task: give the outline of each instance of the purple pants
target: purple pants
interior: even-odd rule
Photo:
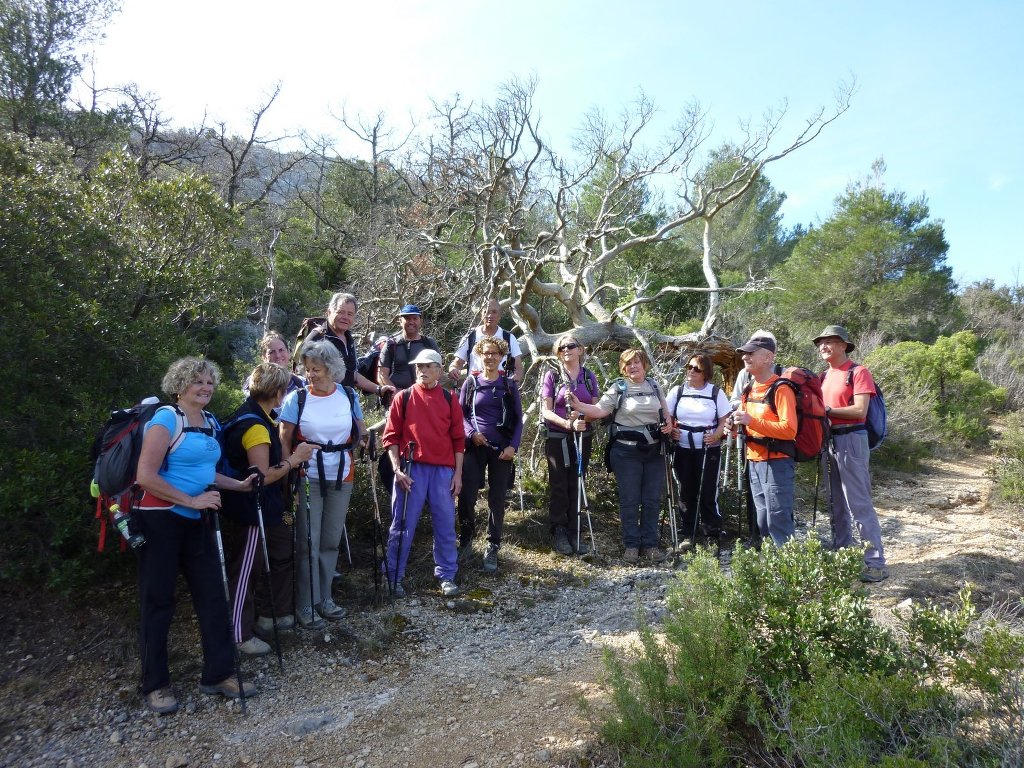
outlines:
[[[456,511],[450,485],[455,471],[452,467],[433,465],[414,462],[409,472],[413,482],[408,494],[395,484],[392,499],[392,518],[387,551],[387,566],[392,578],[403,579],[415,531],[425,502],[430,504],[434,538],[433,553],[435,565],[434,576],[443,581],[454,581],[457,571],[457,556],[455,523]],[[405,516],[405,533],[401,533],[402,527],[403,507]],[[399,552],[399,539],[402,547]]]

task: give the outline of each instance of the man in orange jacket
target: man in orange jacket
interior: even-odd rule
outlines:
[[[794,532],[794,517],[795,440],[797,432],[796,394],[790,387],[775,385],[781,379],[773,370],[776,353],[776,344],[773,338],[756,335],[736,351],[742,355],[744,367],[753,379],[749,389],[743,393],[740,405],[731,418],[732,424],[746,429],[748,479],[756,513],[757,524],[763,538],[770,536],[776,545],[782,545],[792,537]]]

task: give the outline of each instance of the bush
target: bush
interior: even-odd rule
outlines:
[[[963,443],[980,441],[987,437],[987,412],[1002,407],[1006,399],[1006,391],[989,383],[974,369],[978,353],[978,341],[972,332],[964,331],[948,337],[941,337],[932,345],[916,342],[901,342],[894,345],[876,349],[864,359],[886,396],[891,414],[892,437],[897,444],[921,442],[932,445],[952,440]]]
[[[695,765],[918,766],[995,764],[1013,753],[1022,722],[1021,671],[1024,666],[1024,640],[1018,630],[993,621],[978,622],[966,588],[952,609],[927,604],[914,606],[893,631],[874,622],[863,591],[851,587],[862,564],[860,551],[823,552],[814,539],[756,551],[737,549],[731,578],[722,572],[714,555],[705,549],[692,556],[671,589],[662,633],[642,624],[638,654],[630,660],[607,651],[606,661],[615,712],[603,723],[602,736],[622,752],[626,766]]]
[[[998,495],[1007,502],[1024,505],[1024,412],[1017,411],[1008,415],[1003,432],[994,445],[997,461],[994,470],[998,488]]]

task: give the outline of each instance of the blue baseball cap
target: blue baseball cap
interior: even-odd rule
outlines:
[[[402,307],[397,316],[422,316],[422,312],[418,306],[413,304],[407,304]]]

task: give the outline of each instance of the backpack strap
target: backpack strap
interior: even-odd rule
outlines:
[[[748,397],[752,388],[752,383],[745,388],[743,395],[743,402],[766,403],[773,413],[778,414],[775,402],[775,394],[779,386],[784,384],[793,390],[794,396],[798,396],[798,387],[796,383],[780,376],[771,384],[763,397],[756,399]],[[747,432],[745,441],[763,446],[770,452],[781,453],[792,458],[796,459],[796,440],[781,440],[777,438],[763,438],[752,436]]]

